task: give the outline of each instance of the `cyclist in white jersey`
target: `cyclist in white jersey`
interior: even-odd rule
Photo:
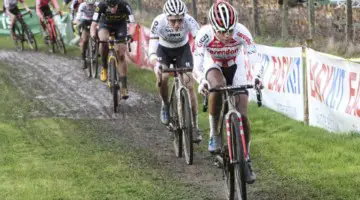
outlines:
[[[199,84],[198,92],[204,95],[208,93],[207,89],[212,88],[220,87],[228,85],[240,85],[247,84],[246,78],[246,74],[241,52],[243,47],[249,57],[250,61],[255,62],[259,61],[256,51],[255,45],[251,35],[248,29],[237,21],[237,13],[233,7],[227,2],[223,1],[219,1],[213,4],[209,12],[209,16],[210,25],[203,26],[198,33],[195,42],[194,63],[193,76]],[[211,152],[218,152],[220,149],[220,137],[217,133],[220,114],[221,110],[222,100],[220,93],[209,93],[209,111],[210,133],[210,139],[208,149]],[[242,116],[246,141],[248,151],[250,144],[250,126],[248,118],[248,94],[241,94],[236,97],[238,102],[238,110]],[[250,157],[248,157],[247,177],[247,182],[250,184],[254,182],[256,177],[252,170]],[[258,77],[262,74],[257,71]]]
[[[154,71],[158,81],[161,79],[162,83],[160,87],[158,87],[158,91],[162,100],[162,105],[160,114],[162,123],[166,125],[169,123],[169,115],[168,110],[169,106],[168,97],[168,74],[162,74],[161,78],[159,69],[160,64],[164,65],[168,67],[172,64],[175,58],[177,67],[193,67],[193,59],[188,36],[190,32],[193,37],[195,37],[199,29],[199,25],[194,18],[187,14],[186,4],[180,0],[167,0],[164,5],[163,9],[164,13],[157,16],[153,21],[151,28],[149,48],[149,56],[150,60],[155,66]],[[194,138],[194,142],[200,142],[202,139],[198,126],[197,109],[197,97],[194,88],[194,80],[189,72],[188,76],[184,76],[184,82],[189,90],[192,105],[193,117],[193,126],[195,131]]]
[[[90,34],[88,27],[90,27],[90,26],[92,22],[92,18],[96,7],[95,2],[95,0],[86,0],[80,4],[74,21],[79,31],[82,28],[80,43],[79,42],[80,46],[82,58],[82,66],[84,70],[86,68],[85,59],[86,51]]]
[[[10,32],[14,40],[16,38],[15,33],[15,26],[14,26],[16,18],[14,17],[19,14],[20,14],[20,11],[17,6],[18,2],[21,2],[26,10],[31,13],[31,11],[27,5],[24,1],[25,0],[4,0],[3,9],[10,18]]]

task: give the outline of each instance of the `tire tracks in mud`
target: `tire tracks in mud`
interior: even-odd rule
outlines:
[[[126,101],[121,101],[120,108],[122,114],[113,114],[112,107],[111,95],[106,84],[102,83],[98,80],[91,79],[87,77],[87,73],[80,67],[80,60],[72,58],[59,56],[51,54],[28,52],[17,52],[0,50],[0,61],[9,65],[11,70],[10,77],[14,85],[28,98],[36,98],[50,112],[42,113],[35,111],[33,117],[45,116],[52,117],[60,117],[78,119],[101,119],[111,125],[111,130],[115,133],[108,139],[121,139],[122,137],[129,141],[136,148],[146,149],[156,156],[158,169],[166,169],[170,171],[174,177],[186,184],[195,185],[207,192],[203,198],[208,199],[220,200],[225,199],[224,184],[222,178],[222,172],[213,165],[211,157],[208,153],[203,153],[195,150],[194,163],[191,167],[185,164],[184,158],[178,158],[174,155],[172,143],[169,132],[161,125],[158,115],[160,108],[160,102],[156,95],[142,93],[131,87],[131,77],[129,78],[130,86],[130,98]],[[249,199],[254,199],[263,200],[268,199],[251,185],[249,193]],[[207,141],[203,141],[200,145],[206,145]]]

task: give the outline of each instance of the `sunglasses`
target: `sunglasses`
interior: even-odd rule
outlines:
[[[225,34],[229,34],[229,35],[233,34],[234,30],[232,28],[231,30],[223,31],[216,31],[216,32],[224,35]]]
[[[171,24],[175,24],[176,22],[181,23],[183,23],[184,19],[168,19],[168,20]]]

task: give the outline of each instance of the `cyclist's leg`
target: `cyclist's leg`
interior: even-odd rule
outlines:
[[[82,60],[85,61],[86,51],[88,44],[89,35],[90,35],[89,31],[86,27],[90,25],[91,22],[90,22],[86,20],[85,20],[83,21],[82,21],[80,26],[83,27],[82,35],[81,36],[80,41],[79,43],[81,52]]]
[[[40,8],[40,9],[43,14],[44,18],[48,17],[52,17],[52,13],[50,9],[49,5],[45,6],[44,6]],[[49,27],[46,27],[46,26],[45,22],[40,20],[40,23],[44,31],[43,32],[44,36],[43,34],[44,39],[48,39],[46,38],[48,37],[50,33],[48,33]],[[47,24],[47,26],[50,26],[50,24]]]
[[[169,122],[169,115],[168,110],[169,106],[169,102],[168,101],[169,97],[168,80],[169,74],[167,73],[162,73],[161,77],[160,78],[158,73],[157,75],[156,67],[157,68],[161,65],[164,67],[169,67],[171,63],[171,59],[168,54],[169,53],[163,46],[159,45],[156,53],[159,61],[154,69],[154,73],[155,73],[157,80],[157,84],[161,79],[161,86],[157,85],[158,91],[158,93],[162,101],[161,113],[160,114],[161,120],[163,124],[167,125]]]
[[[118,60],[117,69],[118,70],[120,75],[119,79],[121,83],[121,90],[122,98],[127,99],[129,95],[128,96],[127,85],[127,76],[128,64],[126,60],[125,55],[127,48],[126,41],[127,31],[127,27],[125,22],[124,24],[118,27],[115,33],[115,39],[124,41],[124,43],[120,43],[116,45],[116,49],[115,47],[118,56]]]
[[[107,59],[109,50],[108,48],[108,44],[106,43],[101,43],[99,47],[101,58],[102,56],[102,63],[101,78],[100,76],[101,81],[105,82],[107,79]],[[98,33],[98,34],[100,41],[107,41],[109,38],[109,31],[105,25],[101,24],[100,25],[100,29]]]
[[[20,12],[18,8],[19,7],[15,7],[15,8],[9,10],[10,20],[10,26],[11,34],[14,40],[16,38],[15,29],[16,15],[20,14]]]
[[[219,141],[218,131],[218,127],[220,116],[221,109],[222,105],[222,98],[221,93],[217,92],[213,92],[209,94],[209,107],[208,105],[209,111],[210,136],[209,146],[208,150],[211,152],[219,150],[220,146]],[[214,63],[211,57],[210,56],[206,56],[204,61],[204,67],[208,67],[205,70],[206,75],[205,76],[207,80],[209,83],[209,87],[212,88],[222,87],[226,85],[226,83],[220,67]]]

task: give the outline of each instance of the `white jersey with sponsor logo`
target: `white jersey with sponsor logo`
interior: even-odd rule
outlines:
[[[250,32],[246,27],[239,23],[238,22],[234,28],[234,32],[231,41],[225,44],[220,41],[215,35],[215,33],[211,26],[212,25],[206,25],[201,28],[195,40],[194,65],[194,71],[193,69],[194,76],[198,82],[205,77],[206,72],[211,68],[228,67],[237,64],[239,70],[244,67],[239,58],[243,47],[245,51],[249,57],[255,55],[254,59],[257,59],[256,47]]]
[[[77,14],[75,19],[80,21],[81,20],[92,20],[92,19],[96,6],[95,4],[88,4],[85,2],[84,2],[79,5],[79,6]]]
[[[155,18],[152,24],[151,29],[150,38],[154,38],[159,37],[159,44],[165,47],[170,48],[175,48],[183,46],[188,42],[188,34],[190,33],[195,37],[197,33],[200,28],[198,24],[194,18],[187,14],[185,14],[183,24],[177,32],[173,28],[172,29],[168,23],[167,17],[165,14],[161,14]]]
[[[7,9],[13,9],[17,6],[18,0],[4,0],[4,7]],[[20,3],[23,3],[23,1],[20,1]]]

